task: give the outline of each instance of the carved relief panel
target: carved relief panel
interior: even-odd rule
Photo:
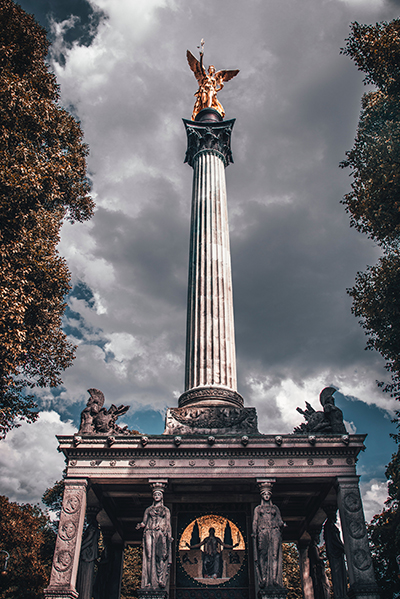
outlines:
[[[66,480],[65,488],[58,532],[50,580],[49,589],[53,587],[62,587],[68,589],[74,588],[75,584],[78,565],[84,519],[86,508],[86,480],[82,481],[78,480],[70,481]]]
[[[358,477],[338,477],[338,501],[342,526],[349,573],[350,585],[355,587],[362,586],[369,586],[372,593],[376,585],[371,556],[369,547],[364,515],[360,493],[358,485]]]

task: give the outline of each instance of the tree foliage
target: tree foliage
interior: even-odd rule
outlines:
[[[361,25],[355,22],[351,26],[351,34],[342,53],[353,59],[360,70],[366,73],[364,83],[375,85],[377,89],[364,95],[362,101],[362,110],[354,145],[340,166],[350,168],[353,178],[352,189],[343,200],[351,219],[351,225],[368,235],[379,243],[389,242],[397,239],[400,229],[400,110],[399,106],[400,94],[400,18],[388,23],[378,23],[374,25]]]
[[[283,582],[288,591],[287,599],[302,599],[303,597],[298,552],[294,543],[283,543]]]
[[[141,586],[142,555],[142,547],[127,546],[124,551],[124,557],[122,578],[121,587],[121,599],[137,599],[137,592]]]
[[[391,374],[392,380],[390,384],[378,383],[390,394],[400,400],[400,246],[399,242],[400,226],[400,19],[369,25],[351,24],[351,36],[342,52],[354,60],[358,68],[365,73],[364,83],[374,85],[375,89],[364,95],[362,101],[362,110],[354,145],[341,166],[350,168],[353,179],[352,188],[343,201],[350,216],[351,225],[366,234],[382,248],[383,254],[376,265],[368,267],[366,271],[357,275],[354,287],[347,292],[353,298],[352,311],[358,317],[368,337],[367,348],[378,350],[386,361],[386,368]],[[374,564],[382,599],[392,599],[399,590],[398,568],[395,557],[400,554],[400,447],[387,467],[389,498],[382,513],[375,516],[369,527]],[[400,435],[392,435],[399,445]]]
[[[386,473],[388,480],[388,491],[389,497],[386,503],[385,509],[379,514],[375,516],[368,527],[368,531],[372,549],[372,554],[377,582],[380,588],[381,595],[381,599],[392,599],[400,589],[399,578],[399,568],[396,561],[396,557],[400,554],[400,512],[399,508],[400,494],[400,448],[397,453],[393,455],[392,459],[387,468]]]
[[[45,491],[42,497],[42,503],[56,516],[57,520],[56,524],[53,524],[53,528],[57,529],[62,507],[63,496],[64,492],[65,484],[64,477],[62,480],[56,481],[54,485]],[[64,470],[63,474],[66,475],[66,470]]]
[[[400,225],[400,18],[392,21],[368,25],[352,24],[350,36],[342,52],[354,60],[359,69],[365,73],[365,83],[375,85],[375,90],[364,94],[362,101],[362,110],[354,145],[340,166],[350,168],[353,179],[351,190],[343,199],[352,226],[365,233],[382,247],[383,255],[376,265],[368,267],[365,272],[357,274],[355,286],[347,291],[353,299],[352,311],[358,317],[368,337],[367,348],[376,350],[381,353],[392,376],[392,382],[384,388],[395,396],[400,395],[400,269],[400,247],[399,243]]]
[[[87,147],[82,141],[82,132],[78,122],[59,105],[59,90],[55,79],[45,62],[49,44],[44,30],[12,0],[3,0],[0,7],[0,246],[0,400],[0,437],[17,424],[16,418],[34,421],[36,417],[34,397],[25,390],[30,388],[59,385],[61,372],[72,363],[75,349],[67,340],[61,329],[61,319],[65,309],[64,297],[70,288],[70,275],[65,262],[59,255],[57,249],[60,228],[65,217],[72,222],[90,218],[93,208],[86,172]]]
[[[55,534],[50,526],[48,517],[36,506],[19,504],[10,502],[7,497],[0,496],[0,549],[9,553],[10,557],[8,563],[7,574],[0,576],[0,599],[41,599],[43,595],[43,588],[47,586],[55,543]],[[1,553],[1,559],[6,555]]]
[[[357,274],[355,285],[349,292],[353,300],[353,313],[362,319],[361,323],[368,334],[367,348],[376,349],[387,360],[388,368],[396,379],[400,370],[400,254],[390,253],[380,258],[377,265],[368,267],[366,272]]]

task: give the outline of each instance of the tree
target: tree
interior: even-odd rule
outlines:
[[[61,330],[61,319],[65,309],[64,297],[70,289],[70,274],[64,259],[59,256],[57,247],[62,220],[84,221],[93,214],[93,202],[88,194],[90,187],[86,175],[87,146],[82,142],[82,132],[78,122],[59,105],[59,90],[55,79],[45,62],[49,45],[45,30],[11,0],[3,0],[0,7],[0,193],[0,300],[0,439],[22,419],[32,422],[38,417],[34,396],[26,391],[35,387],[56,386],[61,383],[60,373],[72,363],[75,349]]]
[[[296,546],[292,543],[283,543],[283,582],[288,591],[287,599],[302,599],[303,597],[299,563],[299,558]]]
[[[138,597],[137,592],[141,585],[142,555],[142,547],[127,546],[124,551],[124,557],[122,578],[121,587],[121,599],[133,599]]]
[[[55,534],[50,525],[48,517],[36,506],[11,503],[7,497],[0,496],[0,549],[8,552],[10,556],[8,563],[7,573],[0,578],[0,599],[40,599],[43,595],[43,589],[48,583],[55,543]]]
[[[65,486],[65,482],[64,477],[63,479],[56,481],[53,486],[47,489],[44,493],[42,497],[42,503],[56,516],[57,520],[53,522],[52,526],[56,533],[58,529],[58,524],[61,512],[62,506],[63,497]],[[67,475],[66,474],[66,469],[64,469],[63,476]]]
[[[400,269],[400,115],[400,18],[389,23],[385,22],[374,25],[361,25],[355,22],[351,26],[351,34],[342,53],[352,58],[360,70],[366,74],[364,83],[375,85],[376,89],[365,94],[362,100],[362,110],[354,145],[340,166],[350,168],[353,179],[351,190],[343,199],[352,226],[365,233],[383,248],[383,255],[376,265],[368,267],[366,272],[357,274],[355,286],[347,291],[353,299],[352,311],[359,319],[368,337],[367,348],[379,351],[386,361],[386,366],[392,377],[392,382],[384,388],[395,396],[400,396]]]
[[[341,163],[341,167],[350,167],[353,178],[352,189],[345,197],[343,201],[351,218],[351,225],[362,231],[381,244],[396,240],[400,232],[400,112],[399,108],[400,90],[400,18],[387,23],[385,22],[374,25],[361,25],[356,22],[351,25],[351,34],[342,53],[353,59],[360,70],[366,73],[363,83],[375,85],[377,89],[365,94],[362,99],[362,110],[353,149],[346,153],[347,158]]]
[[[372,549],[372,554],[377,582],[380,588],[381,599],[393,599],[400,590],[399,573],[399,568],[396,561],[396,557],[400,554],[400,512],[399,508],[400,492],[400,448],[397,453],[393,455],[392,459],[387,468],[386,472],[386,476],[388,480],[388,489],[389,497],[386,503],[385,509],[379,514],[374,517],[368,527],[368,532]]]
[[[364,95],[362,101],[362,110],[354,145],[341,167],[350,167],[353,178],[352,189],[343,200],[353,226],[370,237],[382,248],[383,254],[376,265],[367,267],[366,272],[357,274],[354,287],[347,292],[353,298],[352,311],[358,317],[368,337],[367,348],[379,351],[386,361],[386,368],[391,374],[391,384],[377,383],[387,392],[400,399],[400,205],[400,19],[368,26],[353,23],[346,47],[342,52],[352,58],[360,70],[366,74],[364,83],[374,85],[376,89]],[[369,533],[375,570],[382,599],[392,599],[400,589],[396,556],[400,554],[400,447],[386,469],[389,496],[384,510],[374,518],[369,526]],[[396,433],[393,437],[399,445],[400,436]],[[396,411],[398,425],[400,411]]]

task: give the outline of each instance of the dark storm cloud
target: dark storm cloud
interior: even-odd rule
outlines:
[[[191,173],[182,163],[186,143],[180,117],[191,113],[191,96],[197,85],[184,60],[184,46],[194,47],[198,38],[207,36],[207,60],[221,67],[240,67],[240,76],[220,93],[228,115],[237,117],[233,140],[235,164],[227,170],[240,383],[252,400],[251,381],[260,376],[269,390],[287,380],[317,379],[321,370],[333,377],[344,369],[359,369],[372,368],[382,372],[380,357],[364,353],[364,337],[350,311],[350,301],[344,290],[353,283],[356,272],[377,259],[376,250],[369,241],[348,228],[348,219],[340,202],[349,185],[348,175],[337,167],[352,143],[363,89],[361,76],[347,58],[339,55],[351,17],[351,4],[334,2],[323,5],[307,0],[293,20],[294,3],[256,3],[245,11],[241,2],[236,2],[237,13],[232,12],[232,3],[186,7],[178,2],[147,9],[145,33],[133,23],[128,35],[120,7],[109,5],[107,27],[102,27],[90,49],[76,48],[68,53],[66,67],[58,70],[65,101],[76,105],[91,149],[90,165],[99,208],[90,231],[93,258],[106,261],[112,272],[112,282],[107,288],[100,277],[91,281],[107,310],[103,314],[85,314],[108,335],[126,332],[157,353],[155,338],[163,339],[162,348],[176,358],[176,371],[169,374],[173,386],[163,402],[167,405],[172,391],[181,390],[183,350]],[[154,364],[154,380],[163,378]],[[75,276],[91,277],[89,268]],[[279,409],[280,418],[292,420]],[[132,377],[137,371],[126,366]]]
[[[52,26],[53,22],[61,23],[72,18],[71,25],[65,32],[64,39],[68,47],[74,42],[78,42],[80,44],[89,45],[92,41],[96,33],[100,21],[105,18],[105,13],[98,8],[95,9],[93,5],[87,0],[21,0],[17,3],[27,12],[34,15],[36,20],[48,31],[49,40],[53,42],[54,30]]]
[[[394,405],[377,390],[375,380],[386,376],[379,355],[364,351],[365,338],[351,311],[346,289],[353,284],[356,273],[377,260],[377,250],[369,240],[349,228],[349,220],[340,201],[352,182],[338,165],[353,144],[363,91],[362,76],[348,58],[339,55],[352,21],[373,22],[397,17],[394,5],[365,1],[276,0],[247,2],[235,0],[193,2],[153,0],[101,0],[90,3],[59,3],[53,19],[63,22],[72,15],[80,16],[79,26],[93,33],[90,14],[107,16],[95,21],[95,34],[90,43],[77,32],[77,22],[53,28],[55,53],[53,65],[60,84],[63,104],[74,107],[90,147],[89,166],[98,210],[90,223],[63,226],[60,252],[66,256],[76,289],[89,289],[89,295],[77,292],[70,296],[66,324],[78,344],[77,360],[64,376],[64,389],[57,397],[42,395],[58,411],[84,404],[88,387],[102,388],[108,402],[132,404],[132,413],[150,408],[162,413],[166,406],[176,405],[183,388],[186,290],[192,171],[183,161],[186,143],[181,117],[190,118],[197,84],[184,58],[187,47],[194,53],[202,37],[206,40],[205,62],[220,68],[239,68],[241,73],[218,94],[229,118],[236,118],[232,144],[235,163],[226,170],[230,219],[239,385],[247,404],[257,407],[262,432],[289,432],[301,419],[294,408],[308,400],[318,409],[318,394],[325,385],[336,385],[345,396],[387,407]],[[383,488],[379,485],[370,490],[371,506]],[[42,20],[44,5],[35,3]],[[133,415],[126,419],[134,427]],[[56,62],[62,54],[66,63]]]

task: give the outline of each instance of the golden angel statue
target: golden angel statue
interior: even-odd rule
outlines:
[[[195,120],[196,115],[204,108],[214,108],[223,118],[225,114],[223,107],[217,98],[217,92],[221,91],[224,86],[224,82],[229,81],[239,73],[239,69],[231,70],[221,70],[217,72],[214,66],[210,65],[207,72],[203,64],[204,46],[204,41],[202,39],[200,49],[200,61],[196,59],[194,55],[187,49],[187,58],[189,65],[195,76],[198,82],[199,88],[195,94],[196,99],[191,120]]]

